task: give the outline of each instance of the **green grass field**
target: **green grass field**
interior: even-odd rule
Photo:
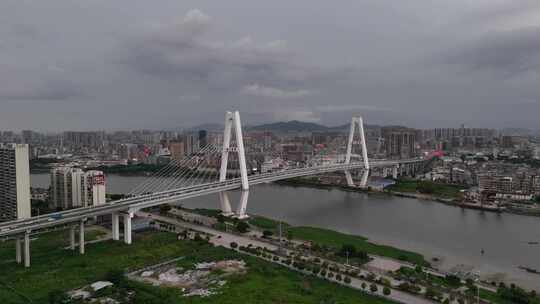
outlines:
[[[273,232],[277,232],[279,228],[279,221],[272,219],[256,215],[252,216],[249,220],[249,224],[263,230],[268,230]],[[289,226],[290,225],[282,221],[282,229],[286,230]]]
[[[458,198],[461,194],[460,190],[464,188],[459,186],[433,182],[429,181],[422,181],[411,179],[400,179],[393,185],[388,187],[387,190],[398,192],[420,193],[433,195],[433,196],[441,198]]]
[[[182,267],[189,267],[197,262],[236,258],[246,261],[248,268],[247,274],[234,276],[227,279],[228,283],[221,289],[219,295],[206,298],[195,297],[191,298],[183,298],[176,289],[165,289],[135,283],[128,287],[135,286],[137,290],[143,290],[144,294],[136,297],[134,303],[262,303],[381,303],[393,303],[384,299],[378,298],[335,284],[316,278],[302,275],[284,268],[256,258],[247,256],[222,248],[216,248],[205,245],[198,245],[196,254],[187,255],[185,259],[178,262]]]
[[[357,250],[365,252],[369,254],[378,255],[406,261],[425,266],[430,265],[421,254],[399,249],[389,246],[373,244],[367,238],[360,236],[346,234],[326,229],[313,227],[293,227],[286,223],[282,223],[283,235],[287,236],[290,231],[294,239],[310,241],[318,244],[332,247],[338,249],[344,244],[349,244],[354,245]],[[259,216],[254,216],[249,220],[249,224],[261,229],[276,232],[278,228],[279,221]]]
[[[339,248],[344,244],[349,244],[354,245],[357,250],[376,255],[383,256],[406,261],[421,265],[428,266],[429,264],[421,254],[403,250],[388,246],[370,243],[367,238],[359,236],[346,234],[326,229],[311,227],[293,227],[288,229],[292,232],[294,238],[297,239],[308,240],[318,244],[332,247]]]
[[[87,245],[85,255],[80,255],[76,252],[63,249],[69,242],[68,233],[64,231],[42,235],[32,242],[32,266],[28,270],[14,262],[14,242],[0,243],[0,262],[2,269],[0,276],[0,303],[4,304],[21,303],[47,303],[48,294],[52,289],[65,291],[104,279],[109,271],[117,269],[129,271],[181,256],[186,258],[178,262],[184,266],[194,262],[224,258],[243,258],[248,264],[249,269],[248,274],[231,278],[220,294],[207,298],[183,298],[177,289],[162,288],[131,282],[128,287],[135,288],[137,294],[134,303],[356,303],[393,303],[386,300],[374,297],[361,292],[311,277],[306,277],[300,274],[258,259],[250,257],[222,248],[216,248],[206,244],[201,244],[191,241],[178,241],[172,233],[154,232],[136,233],[133,245],[126,245],[121,242],[108,241]]]

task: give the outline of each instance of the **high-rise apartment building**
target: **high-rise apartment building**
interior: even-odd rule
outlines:
[[[187,155],[191,155],[197,153],[200,149],[199,135],[200,134],[196,133],[185,134],[184,141],[185,148],[184,150],[186,154]]]
[[[51,170],[51,185],[50,189],[51,207],[65,209],[100,205],[106,203],[105,194],[105,178],[102,171],[89,171],[85,172],[81,169],[69,167],[61,167]]]
[[[0,222],[32,217],[31,216],[30,193],[29,153],[28,150],[28,145],[24,144],[0,144]]]
[[[416,130],[404,127],[383,127],[381,130],[381,134],[384,141],[384,148],[387,158],[394,159],[400,159],[411,158],[416,156],[416,148],[417,134]]]

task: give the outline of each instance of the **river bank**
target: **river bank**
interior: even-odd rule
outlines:
[[[293,256],[301,255],[310,256],[316,261],[327,260],[331,263],[340,263],[348,267],[359,267],[354,271],[345,271],[346,274],[354,276],[358,273],[358,269],[364,269],[368,272],[359,277],[372,276],[369,272],[373,271],[385,276],[385,280],[393,281],[392,287],[402,290],[407,290],[402,280],[410,280],[416,284],[422,285],[422,290],[427,292],[423,295],[429,298],[432,294],[445,294],[452,293],[467,287],[469,298],[476,294],[471,289],[476,276],[473,272],[468,275],[459,275],[460,279],[456,275],[428,268],[418,266],[413,262],[395,258],[392,253],[401,250],[396,248],[387,247],[378,249],[364,237],[346,234],[327,229],[311,227],[296,227],[287,223],[269,218],[251,214],[247,222],[250,227],[249,231],[246,227],[239,230],[239,220],[221,217],[219,210],[211,209],[181,209],[187,212],[205,217],[213,217],[218,220],[215,225],[209,224],[214,229],[240,235],[249,241],[256,240],[269,243],[276,248],[280,233],[287,239],[282,241],[284,250],[292,250],[296,252]],[[513,295],[509,295],[505,285],[483,279],[480,284],[481,288],[480,295],[492,303],[506,304]],[[540,303],[540,299],[536,296],[536,292],[528,292],[518,287],[512,287],[511,292],[523,294],[527,293],[528,303]],[[416,261],[429,267],[421,255],[409,252],[417,257]],[[191,222],[190,215],[186,218],[181,215],[180,220]],[[371,260],[366,259],[362,252],[369,253]],[[352,255],[345,260],[344,250]],[[155,215],[152,219],[163,219],[163,216]],[[315,264],[312,269],[320,269]],[[426,286],[431,292],[425,290]],[[360,256],[364,258],[356,259]]]
[[[432,194],[420,193],[413,190],[417,188],[399,187],[391,186],[383,190],[379,190],[372,188],[365,189],[358,187],[353,187],[345,185],[340,185],[325,183],[316,178],[292,178],[294,179],[283,180],[275,182],[276,184],[297,187],[309,187],[323,189],[338,189],[343,191],[347,191],[365,193],[369,195],[386,195],[432,201],[442,203],[451,206],[468,209],[472,209],[484,211],[501,213],[504,212],[519,215],[540,217],[540,211],[535,209],[534,210],[519,208],[496,208],[469,203],[465,203],[462,201],[460,193],[456,191],[440,191],[444,195],[436,194]],[[447,188],[458,188],[454,185],[438,185]],[[393,189],[401,189],[410,190],[407,192],[394,190]]]

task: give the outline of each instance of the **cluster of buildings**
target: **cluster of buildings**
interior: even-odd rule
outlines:
[[[29,218],[32,214],[32,199],[49,200],[49,208],[56,209],[66,209],[104,204],[106,199],[105,177],[103,172],[94,170],[87,171],[77,168],[65,166],[51,169],[51,184],[48,192],[41,189],[31,189],[30,174],[29,148],[27,144],[7,143],[0,143],[0,222]]]
[[[34,191],[30,195],[41,198],[47,196],[51,208],[64,209],[97,205],[105,203],[105,178],[103,172],[94,169],[110,166],[125,166],[135,164],[161,165],[203,152],[211,145],[218,148],[223,140],[222,130],[161,131],[143,130],[109,132],[99,131],[67,131],[57,134],[45,134],[28,130],[22,132],[0,131],[0,142],[15,142],[16,144],[3,144],[0,165],[0,220],[29,216],[28,198],[29,179],[27,175],[29,160],[32,167],[42,165],[41,169],[50,171],[50,190],[46,193]],[[530,136],[504,133],[493,129],[460,127],[456,128],[414,129],[401,126],[365,126],[369,159],[404,159],[422,156],[440,156],[439,160],[432,165],[433,169],[424,178],[436,181],[469,186],[478,189],[482,193],[494,193],[498,197],[521,199],[534,197],[540,194],[540,174],[537,169],[517,164],[508,164],[508,159],[540,159],[540,145],[531,140]],[[265,173],[290,167],[308,162],[322,164],[338,161],[345,153],[349,126],[312,130],[301,130],[249,128],[243,132],[248,170]],[[221,155],[217,150],[214,157],[206,157],[206,170],[218,170]],[[238,167],[238,161],[233,153],[229,162],[232,174]],[[388,176],[389,172],[377,172],[373,171],[372,176]],[[359,157],[359,142],[355,141],[357,152]]]
[[[50,208],[57,209],[68,209],[80,207],[96,206],[106,203],[106,198],[105,177],[103,171],[91,170],[86,172],[81,169],[67,166],[52,169],[50,174],[49,203]]]

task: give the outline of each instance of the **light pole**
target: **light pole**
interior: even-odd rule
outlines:
[[[348,267],[349,263],[349,251],[346,251],[346,264]]]
[[[280,219],[279,224],[279,240],[278,253],[281,254],[282,252],[282,222]]]
[[[480,284],[480,270],[478,270],[477,272],[476,270],[477,276],[477,277],[475,281],[476,281],[477,293],[477,304],[480,304],[480,298],[479,294]]]

